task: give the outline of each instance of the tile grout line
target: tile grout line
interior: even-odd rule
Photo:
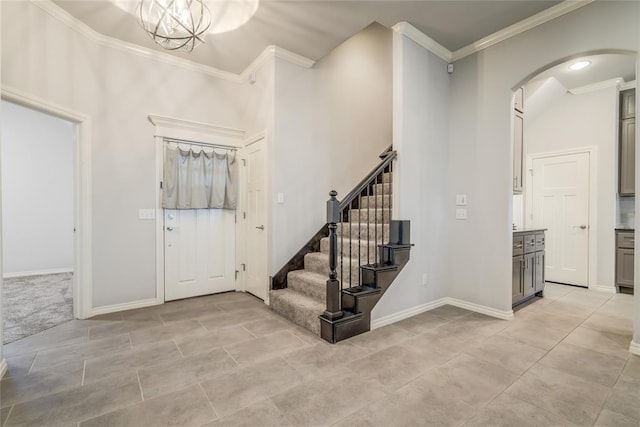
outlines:
[[[246,327],[245,325],[241,323],[239,326],[244,329],[251,335],[255,338],[258,338],[258,336],[253,333],[247,328]]]
[[[16,405],[12,405],[10,408],[6,418],[3,424],[3,426],[6,426],[9,420],[15,406]]]
[[[86,366],[87,361],[86,358],[83,362],[83,368],[82,373],[81,386],[83,386],[85,382],[85,378]]]
[[[39,355],[40,351],[37,351],[35,355],[33,360],[32,361],[28,371],[27,370],[27,375],[31,373],[33,368],[35,365],[36,360]]]
[[[221,418],[210,399],[203,386],[201,382],[198,382],[198,385],[204,394],[205,397],[211,408],[212,409],[215,416],[215,419],[210,421],[220,420]]]
[[[176,347],[178,350],[183,359],[185,359],[186,358],[182,352],[177,342],[174,337],[174,339],[172,341],[176,346]]]
[[[140,370],[136,369],[136,375],[139,387],[140,393],[142,400],[143,403],[145,400],[143,391],[140,378],[139,375],[139,371]]]

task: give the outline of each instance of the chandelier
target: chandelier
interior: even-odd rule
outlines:
[[[212,22],[211,12],[202,0],[141,0],[137,7],[137,16],[140,24],[156,44],[168,50],[182,51],[189,52],[201,43],[205,43],[204,36]]]

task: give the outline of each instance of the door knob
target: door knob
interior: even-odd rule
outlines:
[[[165,228],[167,229],[165,230],[169,231],[173,231],[174,229],[174,227],[169,226]]]
[[[583,230],[587,228],[587,225],[583,225],[585,224],[577,226],[578,227]]]
[[[255,227],[255,228],[260,230],[264,230],[264,226],[262,225],[258,226]]]

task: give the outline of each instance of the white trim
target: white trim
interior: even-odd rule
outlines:
[[[636,341],[631,341],[629,349],[630,353],[635,355],[640,356],[640,343],[634,342]]]
[[[154,298],[152,299],[141,300],[124,303],[109,305],[108,306],[96,307],[92,309],[90,317],[117,312],[128,310],[137,309],[162,304],[157,301],[158,300]]]
[[[156,298],[144,301],[153,301],[157,304],[163,304],[165,300],[165,286],[164,267],[165,263],[164,250],[164,212],[162,206],[162,196],[159,183],[162,181],[163,173],[164,137],[208,144],[242,148],[244,143],[245,131],[211,124],[185,120],[176,118],[149,114],[148,119],[155,126],[154,136],[156,163],[155,185],[156,207],[156,217],[155,221],[156,229]],[[239,256],[236,251],[235,266],[237,270]],[[236,223],[236,230],[239,228]]]
[[[276,57],[306,68],[310,68],[316,62],[303,56],[272,45],[267,47],[241,74],[237,74],[182,58],[160,51],[124,41],[99,33],[54,3],[50,0],[31,0],[32,3],[71,29],[95,43],[120,51],[182,68],[191,71],[197,72],[236,83],[241,83],[247,80],[250,74],[267,58],[272,55]]]
[[[451,62],[456,61],[520,34],[589,4],[595,0],[566,0],[537,14],[509,26],[453,52],[451,58]]]
[[[92,309],[92,290],[93,285],[92,276],[92,168],[91,116],[87,115],[50,102],[17,89],[2,85],[1,98],[16,103],[65,119],[74,123],[74,165],[75,172],[74,187],[74,218],[76,231],[74,235],[74,269],[73,283],[74,317],[81,319],[87,318]]]
[[[616,290],[615,287],[609,286],[595,285],[589,288],[591,290],[611,294],[616,294]]]
[[[504,311],[450,297],[445,297],[436,300],[400,311],[371,321],[371,330],[386,326],[445,305],[450,305],[503,320],[512,320],[514,317],[513,310]]]
[[[397,33],[405,36],[418,44],[447,62],[451,62],[452,58],[452,52],[429,37],[408,22],[399,22],[391,28]]]
[[[455,298],[447,297],[445,304],[454,306],[489,316],[500,319],[505,320],[512,320],[514,317],[513,310],[500,310],[485,306],[461,300]]]
[[[597,157],[598,151],[596,146],[586,147],[548,152],[531,154],[527,155],[525,171],[532,169],[532,162],[536,159],[585,153],[589,154],[589,238],[588,243],[589,247],[588,262],[589,262],[587,284],[589,289],[596,290],[597,266],[597,250],[598,246],[597,237],[598,223],[597,210],[598,178]],[[532,179],[526,179],[525,184],[525,198],[524,221],[525,228],[531,227],[529,214],[532,210]]]
[[[434,309],[447,304],[447,298],[441,298],[436,300],[407,309],[385,316],[372,320],[370,329],[372,330],[395,323],[414,316]]]
[[[44,275],[57,274],[68,273],[73,272],[73,268],[71,266],[66,268],[46,269],[39,270],[23,271],[8,273],[3,272],[2,279],[13,278],[24,277]]]
[[[619,85],[619,89],[620,91],[629,89],[633,89],[636,88],[636,80],[632,80],[634,81],[624,82]]]
[[[625,81],[620,77],[607,80],[586,85],[574,88],[569,90],[570,93],[576,95],[592,92],[612,87],[619,87]]]
[[[0,360],[0,378],[1,380],[7,371],[8,366],[6,360],[6,359],[2,358],[4,359]]]

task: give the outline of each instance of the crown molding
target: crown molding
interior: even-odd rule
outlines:
[[[619,90],[623,90],[632,89],[636,88],[636,80],[632,80],[634,81],[624,82],[620,83],[619,88]]]
[[[429,37],[412,25],[407,22],[399,22],[391,28],[397,33],[405,36],[447,62],[451,62],[453,53]]]
[[[155,127],[155,136],[169,138],[184,139],[196,142],[209,143],[215,144],[220,143],[232,146],[241,146],[245,138],[246,131],[238,129],[213,125],[205,123],[185,120],[171,117],[149,114],[148,119]]]
[[[224,71],[217,68],[205,65],[121,40],[99,33],[54,3],[50,0],[29,0],[35,5],[71,29],[95,43],[124,52],[178,67],[236,83],[245,82],[250,74],[262,65],[262,63],[272,55],[276,57],[305,68],[312,67],[315,61],[277,46],[269,46],[240,74]]]
[[[468,45],[453,52],[451,61],[456,61],[470,55],[478,52],[503,41],[557,18],[578,9],[591,3],[596,0],[566,0],[557,5],[542,11],[537,14],[516,23]]]
[[[616,78],[610,79],[603,81],[594,83],[578,87],[571,89],[568,92],[574,95],[577,95],[596,91],[612,87],[617,87],[625,81],[620,77]]]

